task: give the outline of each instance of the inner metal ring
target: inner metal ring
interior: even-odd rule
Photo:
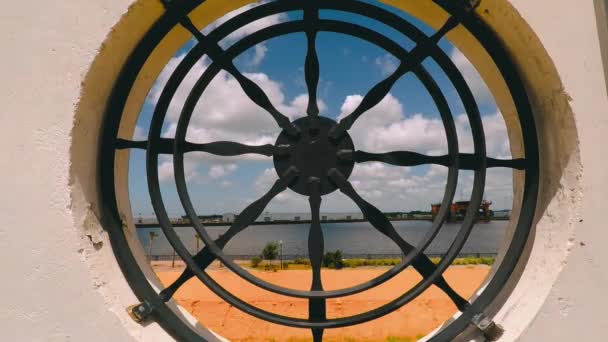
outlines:
[[[182,202],[197,231],[215,256],[234,272],[243,278],[269,291],[295,297],[308,298],[332,298],[360,292],[380,284],[391,278],[410,264],[422,248],[414,250],[406,256],[401,264],[371,281],[347,289],[328,291],[304,291],[282,288],[261,280],[238,266],[227,258],[206,232],[201,223],[195,219],[197,215],[190,200],[185,182],[183,164],[184,143],[189,120],[202,93],[209,83],[222,67],[217,63],[212,63],[193,88],[184,106],[177,128],[174,161],[176,180],[179,194],[185,195]],[[420,287],[411,290],[397,300],[366,314],[319,323],[304,322],[306,328],[324,328],[339,327],[364,322],[384,315],[412,300],[432,283],[433,279],[419,283]],[[226,53],[231,59],[239,53],[246,50],[246,46],[254,45],[261,40],[302,30],[302,23],[298,21],[279,24],[263,29],[233,45]],[[464,80],[450,60],[438,47],[432,51],[432,56],[439,58],[438,62],[449,69],[448,76],[458,78],[452,81],[461,86],[456,88],[459,92],[466,88],[466,96],[462,94],[468,114],[474,116],[469,118],[481,130],[481,121],[474,118],[475,113],[479,114],[472,96]],[[369,31],[360,26],[330,21],[320,21],[319,26],[321,30],[340,32],[358,36],[365,40],[378,41],[386,41],[376,35],[370,40]],[[439,266],[439,270],[433,274],[442,273],[464,243],[472,225],[472,215],[462,230],[462,238],[449,250],[453,250]],[[277,323],[300,327],[295,319],[285,323],[281,318],[262,312],[244,303],[247,312],[257,317]],[[204,273],[196,270],[196,274],[210,289],[221,289]],[[483,187],[483,181],[476,178],[474,199],[480,203]],[[406,34],[422,35],[415,27],[403,23]],[[161,123],[167,111],[158,106],[154,116]],[[268,6],[282,2],[274,2],[256,8],[242,15],[245,15]],[[178,250],[178,254],[190,265],[188,256]],[[163,229],[167,228],[167,237],[174,235],[169,224],[166,228],[163,224]],[[161,131],[150,131],[151,139],[159,136]],[[422,245],[428,246],[428,242],[436,235],[437,231],[427,236],[428,241]],[[225,297],[233,297],[222,290],[218,295]],[[483,139],[483,134],[474,135],[474,140]],[[453,197],[453,189],[449,189],[445,195]],[[439,229],[443,220],[438,220],[435,229]],[[354,30],[344,30],[344,24]],[[450,153],[456,153],[457,149],[451,148]],[[156,178],[156,174],[152,172],[149,177]],[[486,173],[483,168],[476,172]],[[180,245],[179,239],[175,238],[175,242]],[[452,147],[458,145],[455,140]],[[483,151],[480,156],[486,156]],[[366,6],[362,2],[359,6]],[[414,31],[409,32],[406,27]],[[155,165],[154,161],[149,165]]]
[[[438,233],[450,205],[444,204],[442,208],[443,212],[435,221],[432,229],[422,241],[416,250],[406,255],[401,264],[394,267],[376,278],[355,286],[343,289],[319,292],[315,291],[304,291],[285,288],[274,285],[252,275],[228,258],[224,254],[207,233],[198,220],[192,219],[194,227],[208,247],[214,249],[214,255],[231,270],[244,279],[266,290],[284,295],[302,298],[331,298],[342,297],[362,292],[386,282],[411,264],[416,257],[420,250],[424,250]],[[176,150],[174,154],[174,161],[177,186],[184,189],[185,198],[184,206],[191,217],[197,217],[189,197],[184,176],[183,160],[184,146],[187,128],[195,107],[206,88],[221,68],[218,63],[212,63],[194,86],[184,106],[176,131]],[[197,54],[204,53],[204,45],[196,45],[184,59],[168,82],[165,90],[171,90],[166,93],[161,94],[154,116],[154,121],[163,122],[171,98],[184,76],[197,58]],[[287,22],[266,28],[241,40],[227,50],[228,57],[233,58],[259,42],[277,36],[294,32],[302,28],[299,22]],[[419,72],[414,71],[418,76],[429,88],[430,94],[443,109],[442,119],[447,120],[445,126],[448,137],[450,153],[457,161],[457,139],[449,108],[438,87],[421,67]],[[445,194],[444,203],[452,202],[458,172],[456,164],[450,167],[448,186]],[[378,39],[386,41],[379,37],[371,38],[363,33],[370,31],[355,25],[353,30],[359,38],[380,43]],[[455,67],[447,56],[440,60],[440,66],[447,62],[448,76],[454,73]],[[244,15],[282,2],[271,2],[244,13]],[[160,125],[155,134],[151,135],[152,139],[160,137]],[[389,51],[398,52],[396,55],[403,55],[403,50],[393,48]],[[207,277],[204,273],[199,275],[202,282]],[[187,255],[181,255],[178,249],[178,255],[187,261]],[[470,112],[476,112],[475,108],[471,108]],[[150,177],[156,177],[153,171]],[[239,20],[241,16],[231,19]],[[167,236],[172,232],[168,229]],[[442,53],[439,48],[436,53]],[[285,4],[294,4],[289,1]],[[151,166],[156,164],[153,160]],[[228,21],[225,25],[232,23]],[[220,26],[219,31],[224,27]]]
[[[305,117],[296,120],[292,123],[301,130],[302,134],[298,137],[292,137],[285,130],[280,134],[274,146],[290,146],[290,153],[286,155],[275,154],[274,159],[274,166],[279,177],[283,177],[291,166],[297,168],[300,173],[296,180],[289,185],[290,189],[302,195],[310,196],[309,178],[313,177],[320,180],[320,192],[322,196],[337,190],[337,186],[328,179],[328,171],[336,167],[347,179],[351,174],[355,164],[354,160],[342,159],[338,157],[338,151],[354,151],[354,145],[350,136],[346,133],[336,140],[332,139],[328,136],[329,131],[337,124],[334,120],[323,116],[315,118]],[[311,126],[312,120],[318,120],[318,127],[312,131]]]

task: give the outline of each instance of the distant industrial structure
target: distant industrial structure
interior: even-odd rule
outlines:
[[[277,213],[265,212],[256,219],[253,225],[307,223],[311,221],[311,214],[308,212],[299,212]],[[387,212],[385,214],[388,219],[392,221],[411,220],[434,220],[439,211],[441,204],[431,204],[431,211]],[[492,220],[508,220],[511,214],[511,210],[501,210],[493,211],[490,209],[492,202],[483,200],[477,212],[477,220],[484,222]],[[321,213],[321,221],[338,223],[341,222],[358,222],[367,220],[361,212],[329,212],[327,213]],[[222,214],[202,215],[198,216],[200,222],[208,226],[224,226],[229,225],[235,221],[238,215],[233,213],[226,213]],[[451,204],[447,219],[450,222],[455,222],[463,220],[470,205],[470,201],[459,201]],[[138,228],[143,228],[158,227],[158,222],[156,217],[139,217],[134,218],[135,224]],[[171,224],[176,227],[188,227],[192,226],[191,220],[187,215],[175,218],[171,218]]]
[[[311,221],[311,213],[275,213],[265,212],[257,218],[254,224],[258,225],[263,224],[291,224],[301,222],[306,223]],[[222,226],[229,225],[234,222],[238,215],[233,213],[225,213],[221,215],[216,214],[212,215],[204,215],[198,216],[200,222],[208,226]],[[365,219],[362,213],[355,213],[346,212],[342,213],[321,213],[321,222],[351,222],[362,221]],[[158,227],[158,220],[154,217],[137,217],[134,224],[139,228]],[[172,225],[176,227],[188,227],[192,226],[191,219],[187,216],[183,216],[170,219]]]
[[[470,201],[459,201],[451,204],[447,219],[448,221],[453,222],[459,221],[463,220],[470,206]],[[477,211],[477,215],[476,219],[480,221],[488,221],[494,218],[494,212],[490,208],[493,202],[489,201],[483,200],[480,205]],[[441,204],[431,204],[431,215],[433,219],[436,217],[440,210]],[[502,214],[505,211],[501,211]]]
[[[291,223],[296,222],[306,222],[312,220],[310,212],[304,213],[295,212],[289,213],[275,213],[265,212],[256,219],[256,222],[261,223],[283,223],[287,222]],[[364,219],[362,213],[349,213],[321,213],[321,221],[355,221]],[[227,213],[222,215],[222,221],[226,223],[231,223],[236,219],[237,215],[232,213]]]

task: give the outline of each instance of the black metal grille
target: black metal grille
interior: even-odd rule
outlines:
[[[316,342],[321,340],[325,329],[354,325],[381,317],[402,307],[434,284],[446,293],[463,314],[434,337],[435,341],[450,341],[473,321],[479,323],[482,311],[502,288],[516,264],[527,240],[534,214],[538,185],[538,157],[535,127],[526,94],[513,66],[496,38],[474,13],[475,1],[434,1],[451,14],[442,28],[429,36],[398,15],[369,3],[352,0],[279,0],[257,6],[225,22],[207,35],[200,33],[187,15],[203,1],[165,1],[166,12],[141,41],[125,66],[108,104],[100,153],[100,190],[104,225],[110,234],[115,253],[128,280],[142,303],[134,308],[133,315],[139,319],[153,318],[178,339],[187,341],[202,340],[197,334],[172,313],[165,304],[187,280],[196,277],[224,300],[251,315],[277,324],[311,329]],[[310,292],[280,287],[257,278],[233,262],[222,250],[228,241],[255,221],[272,199],[287,188],[309,197],[312,219],[308,242],[313,278]],[[459,253],[471,232],[484,191],[486,168],[505,167],[525,171],[522,208],[514,235],[505,257],[485,291],[472,304],[452,289],[442,275]],[[273,157],[279,179],[266,194],[243,210],[226,233],[214,242],[200,222],[189,197],[184,170],[184,154],[195,151],[222,156],[233,156],[253,153]],[[356,204],[373,227],[396,243],[404,254],[403,262],[373,280],[345,289],[324,292],[320,271],[324,247],[319,213],[323,195],[340,190]],[[359,117],[378,104],[400,78],[409,72],[413,73],[423,84],[438,107],[448,140],[448,156],[429,156],[407,151],[378,154],[354,150],[348,131]],[[411,245],[400,236],[383,213],[357,193],[348,180],[354,164],[372,161],[401,166],[436,164],[448,167],[447,183],[439,212],[430,231],[417,246]],[[188,267],[175,282],[158,294],[149,285],[127,245],[117,207],[114,178],[115,152],[121,149],[145,149],[147,153],[147,179],[152,203],[162,230],[177,253]],[[463,25],[475,36],[493,58],[508,86],[518,111],[524,141],[525,159],[501,160],[487,157],[481,116],[470,88],[454,63],[436,44],[457,25]],[[355,110],[339,122],[320,116],[317,100],[320,67],[315,44],[317,33],[322,31],[350,35],[381,47],[399,60],[398,68],[369,91]],[[186,141],[186,132],[196,104],[214,77],[224,69],[236,79],[247,96],[272,116],[282,131],[275,145],[250,146],[232,142],[197,144]],[[309,96],[306,117],[292,122],[275,108],[263,90],[239,71],[233,62],[235,58],[255,45],[275,37],[302,31],[307,37],[307,54],[305,58],[305,78]],[[131,141],[117,136],[126,101],[136,78],[148,57],[167,33],[178,24],[189,31],[199,43],[188,52],[165,85],[155,108],[147,141]],[[245,302],[226,290],[203,270],[217,259],[242,278],[268,291],[309,300],[309,319],[303,319],[284,316],[265,311]],[[326,318],[326,299],[347,296],[373,288],[396,276],[410,265],[424,277],[416,286],[396,299],[374,310],[353,316],[331,319]],[[182,243],[173,229],[163,203],[158,176],[158,159],[160,154],[172,154],[179,197],[196,231],[205,243],[205,248],[193,256]],[[474,170],[474,180],[470,206],[459,233],[438,266],[422,253],[439,233],[446,218],[456,190],[459,170]],[[453,117],[444,94],[421,62],[430,57],[439,65],[455,88],[463,103],[470,123],[474,144],[474,154],[460,153]],[[161,131],[169,105],[179,86],[191,69],[204,56],[208,56],[212,62],[195,84],[184,105],[174,139],[161,138]],[[409,52],[384,35],[354,23],[320,18],[319,11],[327,9],[362,15],[379,21],[395,29],[416,43],[416,47]],[[276,24],[249,35],[224,50],[217,43],[239,28],[258,19],[290,11],[303,11],[303,19]]]

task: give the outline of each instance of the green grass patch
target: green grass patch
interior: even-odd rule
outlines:
[[[469,257],[467,258],[458,258],[453,261],[452,265],[492,265],[495,263],[496,259],[492,257],[485,257],[479,258],[473,257]],[[438,264],[440,260],[439,258],[435,258],[438,260],[433,260],[434,263]]]
[[[395,266],[401,263],[401,259],[399,258],[371,259],[359,259],[343,259],[343,268],[374,267],[388,267]],[[495,263],[496,259],[492,257],[468,257],[464,258],[458,258],[453,261],[452,265],[464,266],[485,265],[491,266]],[[283,266],[283,270],[307,270],[311,268],[310,259],[301,258],[291,261],[284,261]],[[259,263],[251,262],[249,267],[260,270],[273,271],[279,270],[278,262],[269,266],[266,262]],[[438,264],[442,260],[439,258],[431,258],[431,260],[434,264]]]
[[[401,263],[401,259],[397,258],[391,258],[387,259],[344,259],[344,267],[355,268],[359,267],[378,266],[393,266],[397,265]]]
[[[361,267],[395,266],[402,262],[400,258],[390,258],[386,259],[344,259],[344,267],[354,268]],[[452,265],[493,265],[495,262],[495,258],[486,257],[482,258],[470,257],[464,258],[458,258],[453,261]],[[431,258],[433,263],[437,264],[442,260],[439,258]]]

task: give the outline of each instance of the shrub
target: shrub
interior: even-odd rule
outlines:
[[[266,271],[270,271],[277,272],[279,268],[279,266],[277,265],[269,264],[265,264],[264,266],[264,270]]]
[[[329,268],[338,269],[342,269],[344,266],[344,262],[342,252],[338,250],[334,252],[327,252],[323,257],[323,266]]]
[[[266,260],[272,261],[273,260],[277,259],[279,252],[279,246],[277,242],[270,242],[265,245],[265,246],[262,252],[262,257]]]
[[[489,257],[487,258],[481,258],[481,263],[487,265],[493,265],[495,262],[495,258]]]
[[[251,267],[256,268],[259,266],[262,261],[262,259],[258,256],[251,258]]]
[[[388,258],[384,259],[348,259],[343,261],[343,266],[352,268],[370,266],[394,266],[400,264],[402,260],[398,258]],[[468,257],[464,258],[458,258],[453,261],[452,265],[487,265],[492,266],[495,262],[495,258],[489,257],[483,258]],[[332,258],[329,254],[334,254],[329,252],[324,258],[324,266],[333,268],[332,263],[333,263]],[[430,259],[434,264],[438,264],[442,259],[435,257]]]
[[[303,265],[310,266],[311,264],[310,260],[306,258],[296,258],[293,262],[293,264],[299,265]]]

